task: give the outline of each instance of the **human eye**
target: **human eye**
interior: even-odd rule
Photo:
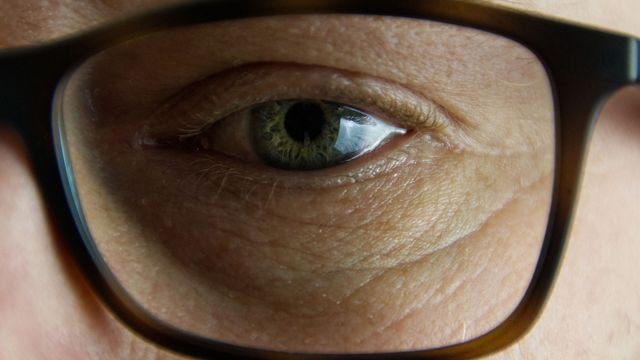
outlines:
[[[81,64],[59,91],[59,127],[79,205],[96,248],[119,282],[143,308],[174,327],[217,340],[269,349],[329,352],[406,350],[452,344],[486,332],[506,318],[523,294],[535,267],[549,209],[554,155],[553,101],[545,69],[529,50],[509,40],[475,30],[434,22],[385,17],[315,15],[248,19],[169,30],[115,46]]]
[[[237,161],[234,173],[243,173],[264,183],[279,183],[281,187],[294,184],[298,188],[305,186],[313,188],[357,182],[378,177],[407,161],[423,161],[415,157],[417,145],[429,147],[424,149],[432,160],[442,153],[442,148],[450,145],[452,121],[433,102],[419,96],[406,87],[378,78],[361,74],[348,74],[338,69],[284,64],[243,66],[239,69],[231,69],[200,83],[197,89],[189,89],[189,96],[179,95],[179,102],[172,102],[168,108],[154,116],[154,121],[164,124],[158,132],[149,131],[143,140],[150,149],[181,150],[215,164],[215,154]],[[273,169],[297,171],[295,175]]]
[[[238,143],[229,144],[221,147],[220,151],[243,160],[242,154],[249,152],[263,162],[276,168],[292,170],[312,170],[330,167],[350,161],[372,151],[385,144],[395,136],[405,134],[407,130],[389,124],[360,110],[341,104],[313,99],[276,101],[260,104],[231,115],[219,124],[181,138],[183,143],[195,150],[209,150],[226,141],[225,135],[230,135],[232,139],[240,139]],[[226,131],[220,128],[235,127]],[[238,122],[233,124],[227,124],[228,121]]]

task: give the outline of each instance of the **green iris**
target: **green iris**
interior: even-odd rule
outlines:
[[[250,128],[252,145],[258,156],[268,164],[278,168],[296,170],[311,170],[331,167],[350,160],[372,150],[388,140],[392,135],[405,132],[405,130],[389,125],[368,114],[347,106],[330,102],[315,100],[289,100],[285,101],[275,101],[257,105],[249,111],[251,124]]]

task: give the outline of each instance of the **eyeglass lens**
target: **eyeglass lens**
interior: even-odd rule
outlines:
[[[165,30],[112,47],[83,62],[57,90],[62,105],[53,120],[69,158],[69,170],[91,238],[110,270],[138,303],[158,318],[187,332],[243,346],[301,352],[350,352],[422,349],[458,343],[486,333],[506,318],[516,307],[528,285],[537,262],[549,215],[554,168],[554,111],[550,80],[540,60],[526,47],[504,37],[465,27],[424,20],[352,15],[304,15],[243,19]]]

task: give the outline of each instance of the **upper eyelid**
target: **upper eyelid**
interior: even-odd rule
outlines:
[[[304,97],[309,98],[316,97],[325,100],[348,104],[403,127],[429,130],[444,143],[457,143],[453,138],[456,131],[465,127],[464,123],[440,105],[403,85],[369,75],[315,65],[307,65],[295,63],[250,63],[219,72],[188,86],[166,99],[161,107],[150,118],[149,125],[160,133],[175,133],[176,118],[181,117],[180,130],[186,135],[196,132],[233,113],[262,102]],[[316,82],[312,84],[300,82],[256,93],[253,87],[257,82],[297,76],[306,76],[305,81]]]

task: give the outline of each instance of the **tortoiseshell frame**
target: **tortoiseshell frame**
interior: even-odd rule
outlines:
[[[106,26],[77,36],[41,46],[0,51],[0,125],[14,128],[22,137],[27,147],[39,185],[47,203],[49,213],[81,269],[97,294],[122,321],[137,333],[163,347],[183,354],[200,357],[289,359],[294,358],[358,358],[377,359],[388,358],[455,359],[475,357],[501,349],[516,340],[529,329],[540,312],[551,287],[560,260],[571,218],[587,142],[598,110],[607,95],[625,85],[640,83],[638,71],[640,65],[639,40],[628,37],[567,24],[501,8],[491,7],[470,1],[438,0],[218,0],[191,2],[162,9]],[[183,332],[155,318],[138,305],[118,283],[103,261],[91,239],[72,195],[72,179],[56,145],[51,123],[54,94],[59,81],[83,60],[106,48],[130,39],[167,28],[213,21],[259,16],[311,13],[373,14],[435,20],[482,29],[514,39],[531,49],[546,67],[553,89],[556,117],[556,152],[554,190],[548,226],[539,262],[531,283],[522,301],[510,317],[491,332],[461,344],[420,351],[380,354],[302,354],[257,350],[223,343]]]

